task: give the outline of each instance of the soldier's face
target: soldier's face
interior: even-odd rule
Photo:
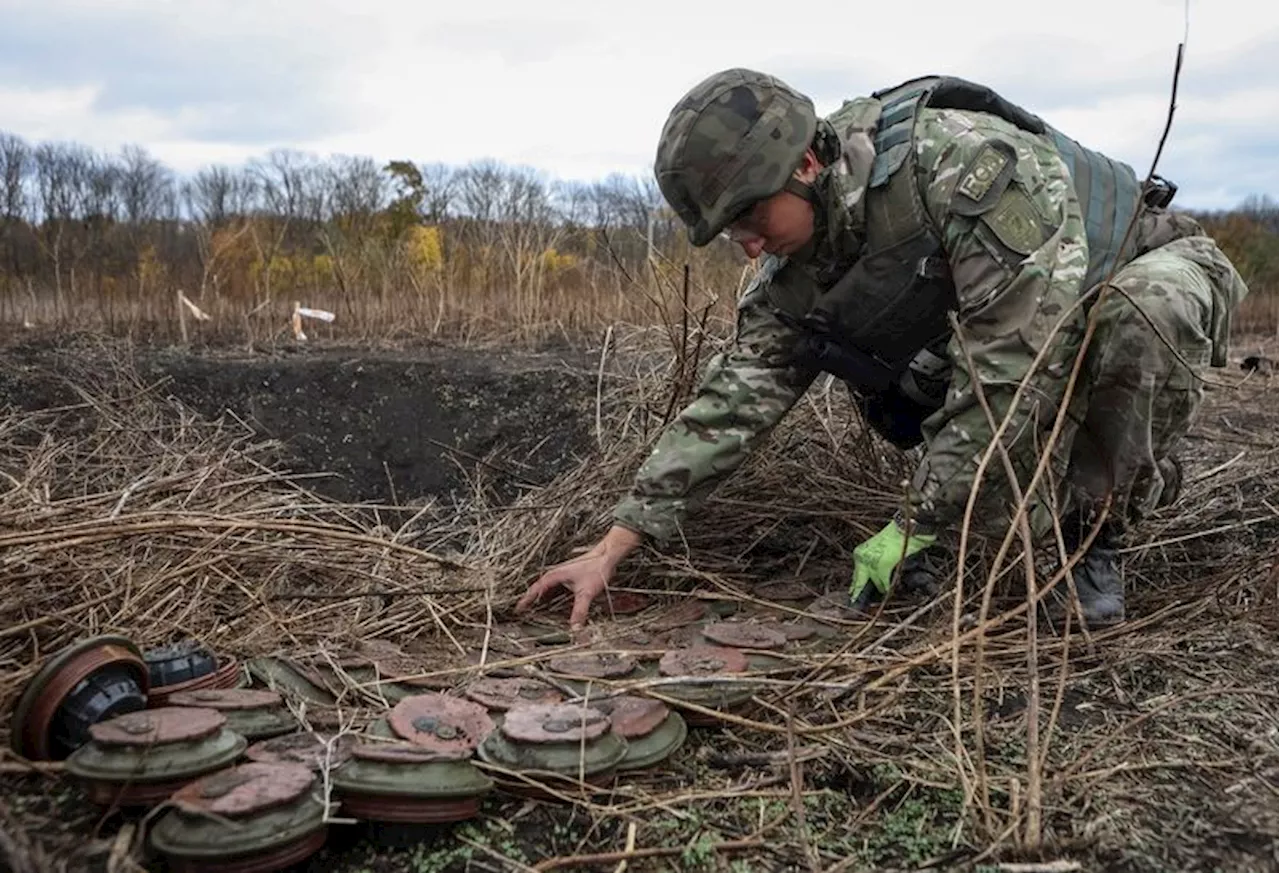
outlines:
[[[814,217],[812,204],[800,196],[784,190],[758,202],[746,216],[728,227],[726,232],[730,240],[740,245],[747,256],[754,259],[765,253],[780,255],[790,255],[807,244],[813,233]]]
[[[795,253],[808,243],[814,232],[814,206],[805,198],[785,189],[757,202],[747,214],[726,228],[726,234],[730,240],[741,246],[747,257],[754,259],[765,253],[783,256]],[[811,149],[794,175],[796,179],[807,184],[812,183],[821,167]]]

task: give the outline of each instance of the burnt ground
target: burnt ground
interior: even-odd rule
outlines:
[[[182,350],[112,345],[110,353],[91,337],[26,341],[7,348],[0,372],[0,405],[32,410],[77,402],[73,374],[126,353],[137,372],[206,417],[235,416],[259,437],[282,441],[286,466],[308,477],[307,487],[339,502],[414,505],[426,500],[464,497],[478,480],[508,498],[521,488],[538,486],[567,467],[587,444],[588,409],[594,401],[595,377],[584,355],[427,347],[410,351],[329,346],[291,346],[251,354],[224,350],[193,354]]]

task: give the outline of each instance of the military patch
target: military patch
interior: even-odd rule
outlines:
[[[994,208],[982,216],[982,221],[986,223],[998,239],[1008,248],[1022,255],[1028,255],[1040,248],[1050,235],[1034,203],[1021,189],[1011,185],[1005,191]]]
[[[1014,176],[1017,168],[1017,156],[1013,145],[1000,139],[991,139],[984,142],[972,159],[963,167],[951,204],[952,211],[957,215],[975,216],[983,214],[993,208]]]
[[[1007,155],[998,150],[989,143],[985,143],[970,166],[967,174],[962,178],[957,188],[957,192],[975,202],[980,202],[985,197],[1012,159]]]

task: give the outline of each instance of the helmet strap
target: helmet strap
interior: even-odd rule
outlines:
[[[811,184],[803,182],[791,176],[784,184],[783,189],[802,198],[815,205],[819,203],[818,195]]]

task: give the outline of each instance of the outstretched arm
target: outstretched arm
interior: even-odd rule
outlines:
[[[802,396],[817,373],[793,362],[797,330],[781,322],[766,303],[763,282],[749,289],[739,307],[738,333],[731,349],[711,360],[696,396],[663,433],[637,475],[632,491],[614,510],[616,523],[662,543],[677,534],[688,512],[700,505],[719,483],[735,470]]]
[[[615,523],[602,540],[582,556],[548,569],[530,588],[516,606],[524,610],[561,585],[575,593],[570,625],[576,628],[585,623],[592,601],[605,590],[620,562],[647,538],[666,541],[680,529],[685,517],[757,446],[806,390],[816,373],[792,363],[796,332],[779,321],[765,301],[763,277],[747,291],[740,306],[737,336],[731,349],[712,360],[695,397],[663,433],[637,475],[632,491],[614,510]]]

